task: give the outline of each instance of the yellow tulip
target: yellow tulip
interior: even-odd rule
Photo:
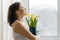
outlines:
[[[27,16],[31,17],[34,22],[34,19],[39,17],[40,16],[35,16],[29,13],[29,14],[24,15]]]
[[[34,22],[35,17],[36,16],[31,16],[31,17]]]
[[[31,17],[33,15],[29,14],[24,15],[27,16]]]

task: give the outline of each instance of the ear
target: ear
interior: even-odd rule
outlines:
[[[16,13],[19,14],[19,12],[20,11],[16,10]]]

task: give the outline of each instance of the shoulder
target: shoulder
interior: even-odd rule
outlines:
[[[18,26],[22,25],[22,22],[21,22],[17,20],[13,22],[15,23],[12,24],[12,26]]]
[[[17,20],[13,22],[15,23],[12,24],[13,31],[18,33],[21,27],[23,27],[21,23],[19,23],[21,22]]]

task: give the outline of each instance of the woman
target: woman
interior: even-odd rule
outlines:
[[[14,40],[39,40],[39,37],[34,35],[30,32],[28,27],[26,26],[22,20],[24,16],[25,16],[27,12],[26,13],[26,8],[25,8],[18,2],[16,2],[11,5],[10,6],[8,12],[8,22],[9,24],[13,29]]]

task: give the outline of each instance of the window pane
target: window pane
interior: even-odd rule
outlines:
[[[37,27],[37,31],[40,31],[36,34],[42,36],[57,36],[57,0],[29,0],[29,7],[30,13],[37,15],[39,15],[40,16]]]

